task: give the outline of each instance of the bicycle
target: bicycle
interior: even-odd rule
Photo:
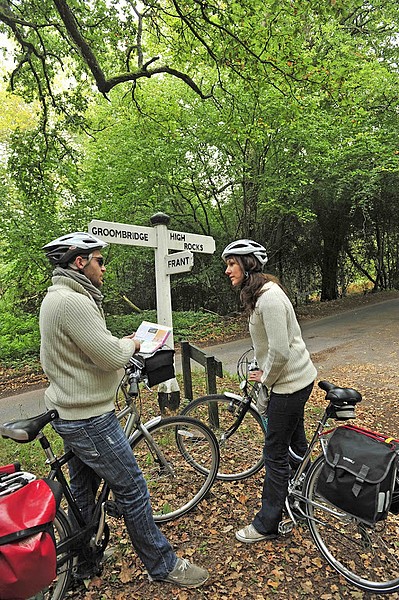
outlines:
[[[370,525],[338,508],[323,498],[318,492],[317,486],[318,478],[325,463],[325,453],[332,430],[324,431],[328,419],[332,418],[342,422],[355,417],[355,405],[362,400],[360,393],[350,388],[341,388],[326,381],[322,381],[317,384],[325,392],[328,405],[314,432],[311,442],[298,468],[289,483],[285,506],[287,517],[279,525],[279,533],[283,535],[290,533],[297,524],[302,521],[306,522],[317,548],[330,565],[349,582],[362,590],[373,593],[391,593],[399,590],[399,515],[390,511],[386,519]],[[399,475],[397,471],[392,503],[399,501]],[[321,444],[322,452],[312,463],[312,456],[317,443]]]
[[[305,455],[300,457],[290,452],[290,456],[296,459],[298,465],[290,479],[285,505],[284,519],[279,525],[279,534],[288,535],[296,525],[304,523],[309,529],[316,546],[322,555],[335,570],[352,584],[365,591],[377,593],[390,593],[399,590],[399,514],[389,513],[387,518],[371,526],[330,504],[317,493],[317,480],[325,462],[325,452],[332,430],[325,431],[328,419],[347,420],[355,417],[355,405],[362,400],[360,393],[353,389],[339,387],[323,380],[317,385],[326,392],[327,406],[315,430]],[[241,368],[243,396],[227,393],[198,398],[184,408],[183,413],[202,418],[214,431],[219,441],[222,453],[218,478],[224,480],[244,479],[264,467],[261,455],[265,431],[262,421],[255,404],[258,390],[247,381],[249,363],[248,352],[239,359],[238,372]],[[397,475],[393,502],[399,503],[399,473]],[[249,445],[251,453],[250,460],[246,460]],[[255,441],[251,440],[252,431],[257,433]],[[321,444],[322,453],[316,451],[317,445]],[[315,453],[318,457],[312,462]]]
[[[227,392],[199,397],[189,402],[181,411],[182,415],[194,417],[205,423],[214,433],[219,443],[220,451],[220,464],[217,479],[226,481],[243,480],[252,476],[261,470],[264,465],[262,454],[265,437],[265,425],[258,411],[256,404],[258,392],[258,385],[248,381],[248,372],[253,366],[254,360],[252,347],[239,358],[237,365],[237,373],[243,395]]]
[[[123,428],[149,487],[155,522],[162,523],[180,517],[192,510],[206,497],[215,480],[219,463],[219,448],[216,438],[206,425],[193,418],[179,415],[164,418],[157,416],[143,424],[137,404],[140,383],[149,383],[145,357],[135,354],[126,366],[123,378],[119,387],[126,406],[117,412],[117,418],[125,421]],[[91,523],[85,522],[74,499],[63,469],[74,454],[70,450],[57,459],[43,428],[59,416],[55,409],[28,419],[14,421],[0,426],[0,435],[20,443],[28,443],[38,439],[50,468],[47,477],[56,480],[61,484],[66,505],[58,510],[54,523],[54,530],[57,543],[57,578],[50,587],[37,596],[36,600],[61,600],[67,592],[73,575],[77,569],[78,555],[83,557],[86,564],[91,566],[91,576],[101,571],[104,555],[109,540],[110,532],[105,518],[121,516],[107,484],[103,481],[100,486]],[[74,529],[65,508],[72,514],[77,525]],[[170,359],[173,367],[173,351],[168,351]]]

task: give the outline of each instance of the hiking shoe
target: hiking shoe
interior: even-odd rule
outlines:
[[[193,588],[203,585],[209,577],[208,571],[196,565],[191,563],[186,559],[178,558],[175,568],[168,575],[165,579],[157,580],[171,583],[182,587]]]
[[[235,537],[240,541],[246,543],[254,543],[259,542],[265,540],[269,540],[277,538],[279,534],[275,533],[262,534],[257,531],[253,525],[254,524],[249,524],[242,529],[236,532]]]

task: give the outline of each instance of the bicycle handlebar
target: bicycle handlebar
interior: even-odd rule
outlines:
[[[143,372],[144,368],[144,361],[139,355],[135,354],[129,359],[129,362],[125,366],[125,371],[129,385],[128,394],[131,397],[138,397],[139,389],[138,385],[142,377]]]

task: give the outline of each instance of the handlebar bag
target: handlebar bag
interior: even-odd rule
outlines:
[[[329,502],[338,508],[370,525],[386,518],[394,497],[399,456],[399,446],[398,442],[387,437],[352,425],[345,425],[335,429],[331,436],[325,449],[325,463],[321,470],[317,484],[317,492]]]
[[[51,480],[37,479],[10,494],[0,498],[0,600],[24,600],[36,594],[52,582],[56,576],[56,549],[53,531],[53,523],[61,497],[61,487],[59,483]]]
[[[144,359],[144,370],[148,380],[148,386],[152,387],[175,377],[174,360],[174,350],[170,349],[163,349]]]

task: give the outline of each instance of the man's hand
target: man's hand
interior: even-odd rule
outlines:
[[[135,332],[134,332],[131,334],[123,337],[125,338],[134,340],[135,344],[135,352],[139,351],[141,346],[141,344],[139,340],[134,339],[135,335]]]

